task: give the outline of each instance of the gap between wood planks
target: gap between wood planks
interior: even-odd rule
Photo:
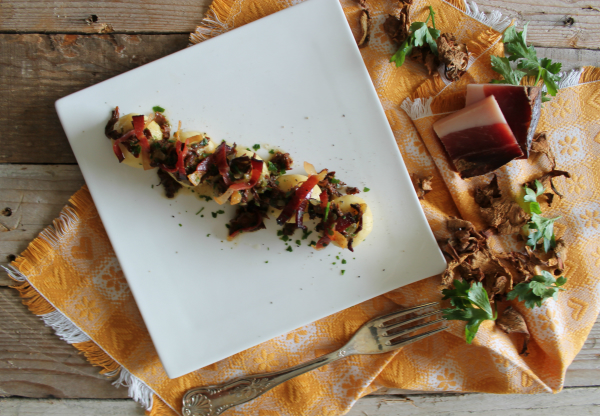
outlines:
[[[476,393],[416,394],[397,396],[366,396],[358,400],[346,415],[351,416],[433,416],[437,415],[452,416],[460,416],[478,413],[488,416],[503,416],[512,411],[521,416],[541,416],[571,414],[584,415],[599,415],[598,406],[600,406],[600,389],[596,387],[581,387],[579,388],[567,388],[558,394],[520,395],[516,394],[502,395],[480,394]],[[0,400],[0,412],[4,416],[37,416],[41,414],[48,416],[76,416],[83,415],[106,416],[135,416],[144,414],[143,409],[132,400],[122,399],[106,399],[102,400],[84,399],[46,399],[6,398]]]

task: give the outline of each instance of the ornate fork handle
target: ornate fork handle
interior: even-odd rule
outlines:
[[[296,366],[280,371],[239,378],[219,385],[215,385],[192,389],[184,395],[182,412],[186,416],[217,416],[232,407],[250,401],[282,383],[297,376],[350,355],[343,348]]]

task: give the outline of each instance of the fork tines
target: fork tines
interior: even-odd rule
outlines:
[[[433,311],[421,314],[398,322],[397,319],[406,315],[439,305],[440,304],[436,302],[426,304],[417,306],[392,314],[380,318],[374,326],[378,328],[379,336],[386,338],[392,338],[384,342],[389,346],[401,346],[410,344],[446,329],[448,328],[444,326],[406,338],[401,338],[405,335],[434,325],[446,320],[442,318],[431,320],[426,319],[438,315],[443,311],[438,309]],[[394,330],[419,321],[425,322],[413,326],[409,326],[404,329],[395,332]]]

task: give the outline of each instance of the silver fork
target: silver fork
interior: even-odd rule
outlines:
[[[278,385],[297,376],[351,355],[364,355],[385,353],[428,337],[448,328],[444,326],[407,338],[401,338],[410,333],[444,321],[444,318],[428,321],[424,319],[441,313],[441,309],[426,313],[398,322],[393,322],[397,319],[409,314],[439,305],[437,301],[417,306],[370,320],[357,331],[347,344],[338,350],[293,367],[284,370],[256,375],[245,376],[222,384],[191,389],[184,394],[182,411],[185,416],[217,416],[230,408],[252,400]],[[426,321],[418,325],[395,331],[405,325],[422,321]]]

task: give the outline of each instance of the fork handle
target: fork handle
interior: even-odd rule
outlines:
[[[299,365],[275,372],[246,376],[221,384],[191,389],[184,394],[182,411],[184,416],[217,416],[230,408],[252,400],[280,384],[295,377],[350,355],[347,351],[342,348]]]

